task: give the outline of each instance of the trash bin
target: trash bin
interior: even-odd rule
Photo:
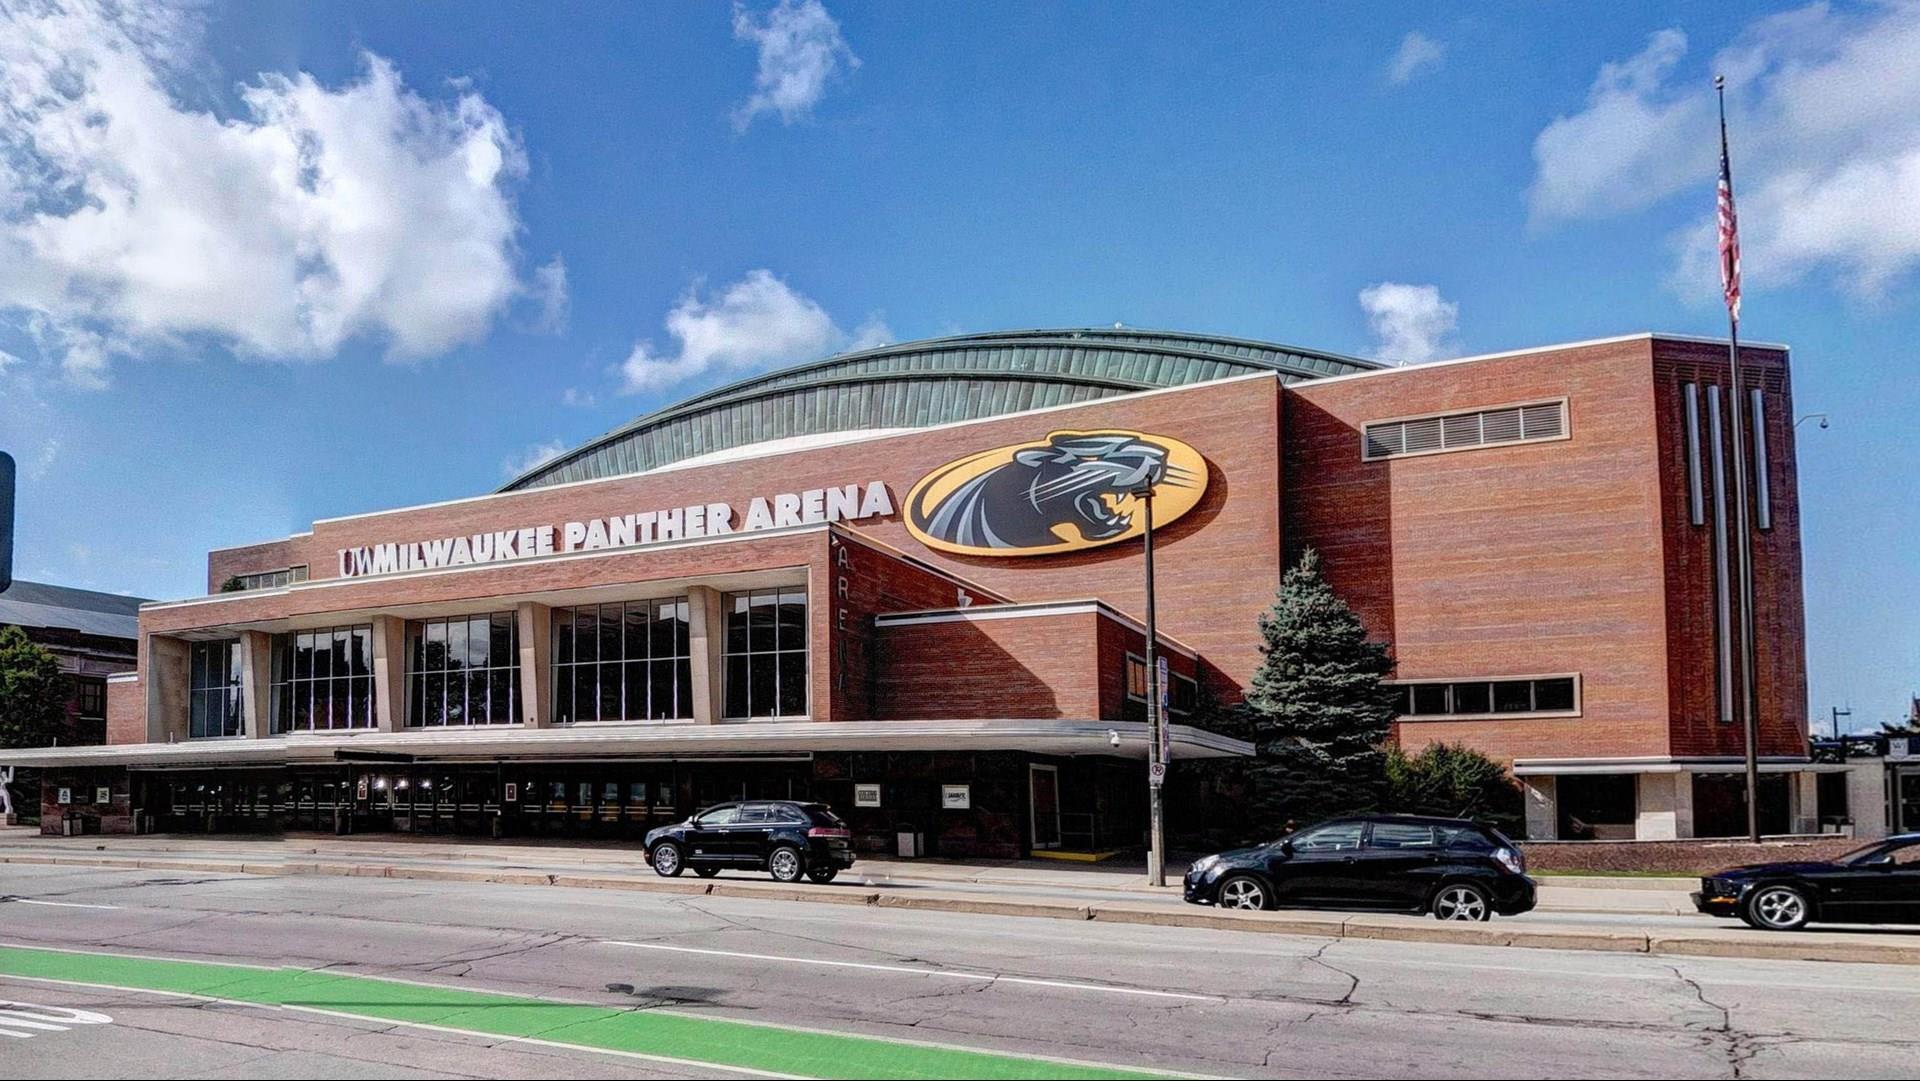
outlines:
[[[62,831],[64,836],[77,836],[81,834],[81,821],[78,815],[68,814],[63,817],[62,824]]]
[[[337,835],[345,835],[351,832],[351,814],[346,808],[336,807],[334,811],[334,828],[333,832]]]
[[[896,834],[898,856],[905,858],[919,858],[925,855],[925,839],[923,834],[910,825],[902,825]]]

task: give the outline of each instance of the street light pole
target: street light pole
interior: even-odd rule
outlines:
[[[1147,684],[1150,842],[1147,861],[1149,886],[1165,886],[1164,811],[1162,796],[1165,765],[1162,754],[1162,726],[1165,722],[1160,708],[1155,593],[1153,488],[1149,483],[1129,493],[1142,502],[1144,516],[1145,588],[1145,660]]]
[[[1841,738],[1839,718],[1843,716],[1851,718],[1853,710],[1836,706],[1831,708],[1832,718],[1833,736],[1837,743]]]

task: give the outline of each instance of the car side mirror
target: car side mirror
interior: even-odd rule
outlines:
[[[1293,842],[1289,839],[1284,839],[1280,842],[1279,849],[1283,855],[1290,857],[1294,854],[1295,850]]]

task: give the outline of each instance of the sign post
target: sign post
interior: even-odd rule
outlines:
[[[1165,752],[1165,713],[1161,699],[1165,682],[1162,670],[1165,661],[1157,656],[1157,633],[1155,600],[1153,487],[1149,483],[1129,493],[1141,501],[1144,515],[1144,529],[1146,592],[1145,658],[1149,685],[1147,689],[1149,750],[1149,817],[1148,883],[1153,886],[1164,886],[1164,810],[1162,796],[1166,769]]]

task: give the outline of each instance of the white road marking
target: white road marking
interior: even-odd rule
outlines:
[[[52,1007],[0,999],[0,1035],[16,1038],[30,1038],[40,1032],[66,1032],[73,1026],[111,1023],[112,1017],[97,1012],[59,1007]],[[22,1028],[30,1031],[14,1031]]]
[[[1672,972],[1620,972],[1552,967],[1534,967],[1419,960],[1342,957],[1341,964],[1368,963],[1389,966],[1402,966],[1519,973],[1540,976],[1616,979],[1655,982],[1672,982]],[[1800,983],[1798,989],[1809,992],[1834,992],[1891,993],[1920,995],[1920,987],[1900,987],[1881,984],[1867,985]],[[1733,986],[1779,988],[1782,984],[1777,980],[1755,980],[1703,975],[1700,982],[1715,986]],[[1672,957],[1672,962],[1691,964],[1701,960],[1736,960],[1727,958]],[[1631,954],[1640,960],[1664,958],[1668,955]]]
[[[1034,986],[1115,994],[1197,1001],[1222,1002],[1223,996],[1124,987],[1100,984],[916,967],[762,954],[615,940],[602,940],[603,944],[637,949],[783,963],[874,971],[931,977]]]
[[[100,904],[90,904],[41,900],[10,896],[0,898],[0,902],[53,907],[108,910],[116,910],[121,906]]]

